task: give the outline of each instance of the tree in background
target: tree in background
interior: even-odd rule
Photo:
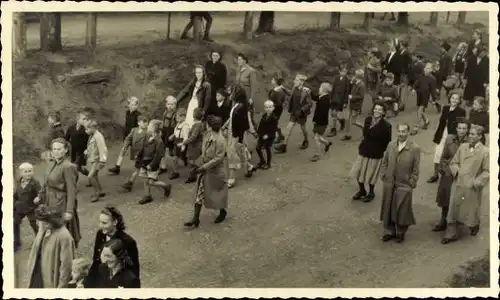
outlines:
[[[13,15],[13,51],[14,59],[18,60],[19,59],[23,59],[26,55],[27,41],[25,15],[24,13],[16,12]]]
[[[399,12],[398,15],[397,20],[397,24],[401,26],[409,26],[409,13],[407,12]]]
[[[86,33],[85,38],[85,47],[93,51],[96,47],[97,37],[97,13],[87,13]]]
[[[274,28],[275,12],[273,11],[262,11],[260,13],[258,27],[256,30],[256,33],[274,33]]]
[[[463,12],[459,12],[458,15],[457,22],[456,22],[458,26],[463,25],[465,24],[466,18],[466,13],[468,12],[461,11]]]
[[[245,14],[243,26],[243,34],[242,34],[244,39],[251,39],[252,35],[253,24],[254,18],[254,12],[247,11]]]
[[[330,29],[339,29],[340,27],[341,16],[341,12],[331,12],[330,17]]]
[[[438,12],[431,12],[430,15],[430,20],[429,22],[432,27],[437,27],[438,19],[439,16]]]
[[[370,31],[372,27],[372,13],[364,13],[364,18],[363,27],[368,31]]]
[[[48,13],[45,12],[40,14],[40,42],[41,50],[44,51],[54,52],[62,50],[61,31],[61,13],[57,12],[56,13],[52,12]]]

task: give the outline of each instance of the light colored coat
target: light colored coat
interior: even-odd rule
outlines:
[[[479,224],[480,218],[479,216],[482,198],[482,193],[485,186],[489,181],[489,150],[481,143],[476,144],[472,152],[469,143],[463,143],[460,147],[450,163],[451,174],[455,179],[455,185],[452,194],[452,200],[448,217],[449,222],[458,222],[463,223],[470,228]]]
[[[390,142],[382,160],[381,171],[381,179],[383,183],[383,196],[381,210],[380,220],[384,222],[385,227],[394,224],[401,226],[406,226],[415,224],[415,220],[412,208],[412,194],[417,185],[419,177],[420,161],[421,151],[418,145],[412,141],[408,141],[402,150],[398,152],[398,140]]]
[[[257,73],[255,69],[248,65],[246,65],[240,69],[236,71],[236,80],[235,82],[243,87],[247,95],[247,98],[252,100],[255,101],[255,99],[257,91]]]
[[[221,133],[213,133],[211,134],[207,134],[203,141],[202,150],[202,154],[200,158],[201,167],[206,171],[201,177],[204,185],[204,206],[209,209],[222,209],[227,208],[228,202],[227,169],[228,167],[226,159],[226,141]]]
[[[43,288],[65,288],[71,279],[72,266],[72,262],[76,255],[75,245],[71,235],[65,226],[55,230],[48,236],[44,237],[46,233],[45,228],[39,231],[35,239],[29,256],[27,273],[28,277],[28,287],[30,286],[35,268],[38,254],[41,250],[40,259],[41,267],[40,269],[43,280]]]

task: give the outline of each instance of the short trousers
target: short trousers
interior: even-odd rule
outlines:
[[[305,125],[307,121],[307,117],[302,117],[298,118],[293,115],[291,115],[290,118],[290,122],[299,124],[300,125]]]
[[[321,135],[324,135],[325,131],[326,131],[327,125],[322,125],[315,123],[314,124],[313,129],[313,133]]]
[[[422,107],[427,108],[429,101],[429,97],[423,97],[421,94],[417,93],[417,107]]]
[[[145,168],[140,168],[139,175],[139,177],[150,179],[157,181],[159,176],[159,170],[154,171],[148,170]]]

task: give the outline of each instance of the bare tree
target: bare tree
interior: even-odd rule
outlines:
[[[431,26],[433,27],[437,27],[438,19],[439,15],[438,12],[431,12],[430,15],[430,21],[429,21]]]
[[[466,16],[467,12],[463,11],[461,12],[459,12],[458,15],[457,21],[457,25],[464,25],[466,20]]]
[[[341,12],[331,12],[330,17],[330,29],[338,29],[340,28]]]
[[[254,16],[254,12],[248,11],[245,13],[243,28],[243,38],[246,39],[250,39],[252,36],[252,32]]]
[[[88,13],[87,16],[86,30],[85,41],[85,45],[88,49],[93,50],[96,48],[97,38],[97,13],[93,12],[95,13]]]
[[[27,42],[26,27],[25,17],[24,13],[18,12],[14,12],[13,15],[13,42],[14,50],[13,48],[14,59],[19,60],[25,57],[26,55]]]
[[[409,26],[409,13],[407,12],[399,12],[398,15],[397,20],[397,24],[401,26]]]
[[[258,27],[256,30],[256,33],[265,33],[265,32],[269,33],[273,33],[274,31],[274,26],[275,12],[273,11],[262,11],[260,13]]]
[[[371,13],[364,13],[364,18],[363,27],[368,31],[370,31],[372,27],[372,17]]]
[[[61,13],[45,12],[40,14],[40,43],[42,51],[47,51],[54,52],[62,50],[61,31]]]

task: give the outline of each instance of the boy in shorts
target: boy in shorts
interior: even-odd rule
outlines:
[[[320,159],[321,147],[323,144],[325,154],[333,144],[324,138],[324,134],[328,125],[329,110],[330,102],[330,96],[332,89],[331,83],[321,83],[319,90],[319,95],[316,100],[316,105],[314,113],[313,120],[314,125],[313,130],[315,142],[315,154],[312,156],[311,161],[315,162]]]

